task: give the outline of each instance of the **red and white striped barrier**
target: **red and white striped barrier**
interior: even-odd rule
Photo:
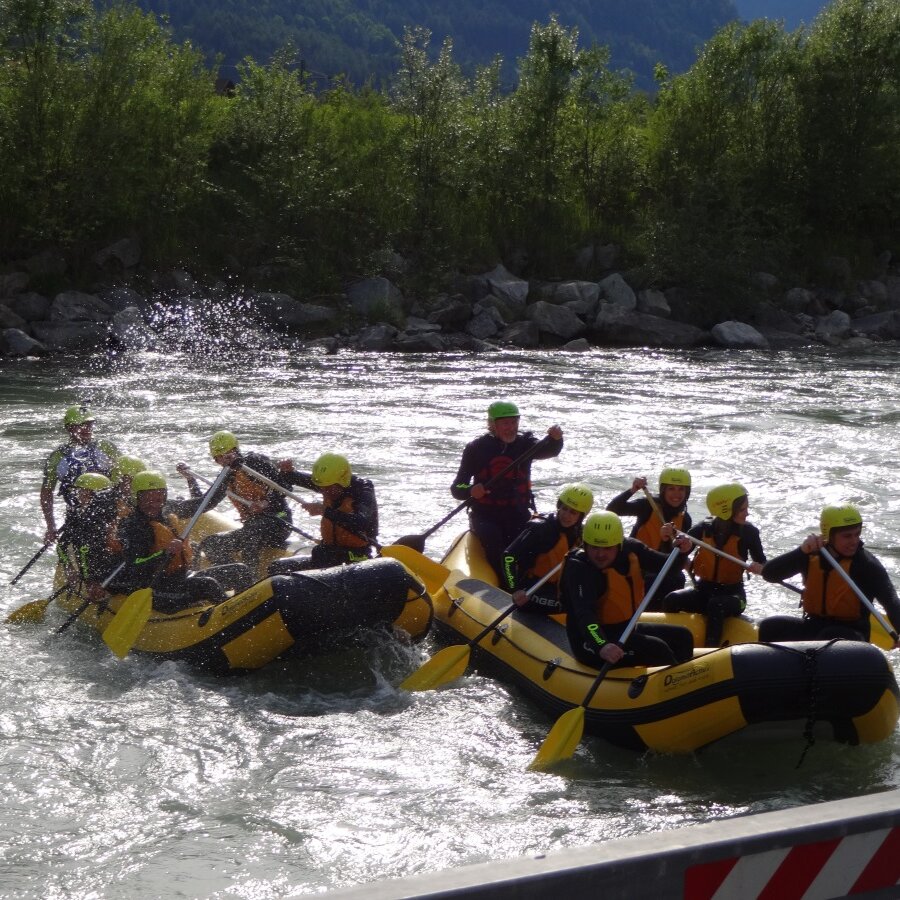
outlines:
[[[685,871],[684,900],[827,900],[892,887],[900,883],[900,828],[890,828],[753,854],[692,866]]]

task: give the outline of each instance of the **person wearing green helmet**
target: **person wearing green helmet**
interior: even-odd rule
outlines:
[[[317,458],[310,473],[295,471],[292,460],[283,460],[279,464],[283,477],[290,483],[322,494],[322,500],[318,502],[301,501],[303,507],[312,516],[321,516],[320,530],[321,540],[313,548],[310,556],[295,556],[275,560],[269,567],[269,574],[283,574],[313,568],[323,568],[348,564],[371,558],[377,552],[379,523],[375,487],[371,481],[354,474],[346,457],[338,453],[326,452]]]
[[[658,573],[667,562],[668,556],[651,549],[633,538],[625,538],[621,521],[615,513],[606,511],[588,516],[582,528],[583,547],[568,553],[560,582],[560,599],[567,616],[566,628],[573,655],[583,664],[599,668],[605,665],[671,665],[689,660],[693,654],[693,639],[690,630],[679,626],[639,623],[624,644],[619,641],[645,594],[644,571]],[[692,545],[684,538],[676,538],[675,545],[686,555]]]
[[[145,469],[133,476],[131,486],[135,509],[118,527],[123,549],[124,567],[111,586],[112,590],[127,593],[153,585],[153,608],[160,613],[173,613],[202,601],[220,602],[227,598],[227,588],[237,592],[247,589],[254,581],[249,567],[239,563],[212,566],[200,572],[192,571],[193,551],[191,543],[180,538],[178,519],[195,511],[200,501],[194,498],[183,501],[169,501],[167,481],[161,473]]]
[[[746,596],[743,581],[745,573],[760,574],[766,561],[759,530],[748,521],[749,503],[747,490],[740,483],[727,483],[715,487],[708,492],[706,500],[710,516],[687,532],[690,536],[739,560],[753,559],[748,568],[699,547],[690,565],[694,585],[668,594],[662,603],[666,612],[695,612],[706,615],[707,625],[704,647],[719,647],[725,618],[741,615],[746,607]]]
[[[464,449],[458,471],[451,485],[451,496],[460,501],[471,501],[469,508],[470,529],[482,544],[487,559],[503,584],[504,550],[518,535],[530,519],[535,504],[531,489],[531,462],[536,459],[548,459],[558,456],[563,447],[563,433],[558,425],[551,425],[541,447],[537,447],[539,440],[532,432],[519,433],[520,414],[517,405],[504,399],[491,403],[488,409],[487,433],[470,442]],[[532,450],[527,459],[514,466],[498,478],[503,471],[518,458]]]
[[[593,492],[586,484],[575,483],[565,485],[558,495],[556,512],[546,515],[536,515],[504,551],[504,587],[512,596],[513,603],[522,608],[548,614],[558,613],[562,611],[558,596],[559,572],[549,578],[530,598],[525,592],[564,560],[567,553],[581,543],[581,526],[593,503]]]
[[[285,496],[256,478],[245,470],[245,466],[286,489],[291,487],[274,462],[262,453],[241,451],[237,437],[233,433],[222,430],[213,434],[209,441],[210,454],[218,465],[231,467],[231,472],[210,499],[207,509],[212,509],[229,496],[242,523],[240,528],[230,532],[208,536],[201,544],[202,551],[212,563],[217,565],[240,561],[259,573],[260,562],[272,551],[280,554],[287,545],[292,517]],[[182,466],[177,469],[185,477],[193,495],[196,488]]]
[[[109,477],[119,453],[115,445],[107,441],[95,441],[93,437],[94,417],[87,407],[79,405],[67,408],[63,418],[63,426],[70,437],[68,442],[56,448],[45,460],[39,499],[41,510],[46,523],[45,544],[49,544],[56,540],[58,533],[55,520],[54,496],[56,489],[65,502],[67,516],[76,506],[75,482],[80,475],[86,473],[99,473]]]
[[[688,469],[666,466],[659,475],[659,493],[654,497],[647,495],[632,501],[631,496],[639,492],[647,493],[647,479],[641,476],[634,478],[631,488],[614,497],[607,505],[606,509],[620,516],[634,516],[636,520],[632,528],[630,536],[651,548],[667,554],[671,551],[675,531],[689,531],[693,523],[686,506],[691,490],[691,477]],[[662,599],[666,594],[685,587],[685,577],[683,571],[673,569],[667,577],[665,588],[650,603],[650,610],[662,610]]]
[[[75,481],[75,505],[68,515],[58,543],[58,551],[70,584],[80,584],[79,591],[92,598],[97,595],[100,583],[111,573],[117,562],[111,537],[116,518],[116,500],[112,482],[106,476],[99,473],[90,472],[81,474]]]
[[[900,631],[900,600],[885,567],[865,546],[861,537],[863,525],[862,515],[854,505],[827,505],[820,514],[820,533],[809,534],[799,547],[767,561],[761,573],[766,581],[775,583],[800,573],[804,584],[801,602],[804,616],[771,616],[759,622],[759,640],[769,642],[842,639],[868,642],[870,635],[870,614],[849,586],[820,554],[823,547],[835,559],[867,598],[882,605],[895,631]]]

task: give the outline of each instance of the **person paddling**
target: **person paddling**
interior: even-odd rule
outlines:
[[[269,574],[281,574],[313,568],[323,568],[348,564],[371,558],[377,552],[377,538],[379,527],[377,502],[373,483],[369,480],[353,474],[349,462],[344,455],[329,452],[321,455],[314,464],[311,473],[295,471],[291,459],[278,463],[283,477],[288,483],[322,493],[321,502],[300,501],[305,509],[311,516],[321,516],[321,540],[313,548],[310,556],[296,556],[275,560],[269,567]]]
[[[850,504],[824,507],[820,516],[820,534],[809,534],[799,547],[768,561],[762,569],[762,577],[768,582],[777,582],[799,573],[804,583],[801,602],[804,616],[771,616],[759,622],[759,640],[767,642],[844,639],[868,642],[870,635],[870,615],[852,589],[821,553],[823,549],[828,551],[865,596],[883,606],[895,631],[900,631],[900,600],[884,566],[865,546],[861,538],[863,521],[859,510]]]
[[[724,620],[728,617],[739,616],[746,608],[746,597],[743,580],[745,570],[759,575],[766,561],[759,530],[747,520],[749,509],[748,491],[740,483],[729,483],[716,486],[707,493],[706,504],[711,516],[688,531],[689,536],[745,562],[750,557],[753,561],[748,569],[700,546],[689,567],[696,580],[694,586],[672,592],[665,597],[663,607],[666,612],[695,612],[704,614],[708,620],[704,646],[717,647],[721,643]]]
[[[540,441],[531,432],[519,433],[520,413],[516,404],[503,400],[492,403],[488,410],[488,432],[465,446],[458,471],[450,488],[453,498],[462,501],[471,500],[469,507],[470,529],[480,541],[488,561],[497,574],[499,582],[503,583],[503,552],[526,525],[534,508],[530,474],[531,460],[557,457],[563,448],[563,433],[558,425],[550,426],[541,446],[524,461],[512,468],[489,488],[483,486],[494,476],[527,451],[536,447]]]
[[[660,472],[658,496],[654,497],[647,491],[647,479],[641,476],[634,478],[631,488],[614,497],[607,505],[606,509],[620,516],[635,516],[636,520],[629,536],[640,541],[652,549],[668,554],[673,546],[674,530],[689,531],[693,524],[687,505],[691,490],[691,477],[687,468],[667,467]],[[685,587],[685,578],[683,570],[673,568],[668,575],[663,588],[648,608],[656,610],[662,609],[662,600],[666,594]],[[631,496],[642,491],[645,496],[632,501]]]
[[[573,655],[581,662],[599,669],[604,665],[671,665],[689,660],[693,654],[693,638],[689,629],[675,625],[639,623],[622,645],[620,640],[645,594],[643,571],[659,572],[666,564],[668,557],[631,538],[625,538],[622,522],[615,513],[607,511],[590,515],[583,525],[583,546],[566,556],[560,584],[560,599],[567,616],[567,632]],[[692,546],[685,538],[677,538],[674,544],[686,555]]]
[[[190,572],[193,554],[190,543],[179,538],[177,514],[183,515],[198,508],[195,500],[168,502],[167,482],[164,476],[157,472],[146,470],[134,475],[132,482],[132,492],[135,502],[135,511],[120,525],[119,534],[122,541],[125,566],[110,588],[128,594],[153,585],[153,606],[158,612],[171,613],[202,601],[220,602],[227,598],[226,590],[244,591],[254,582],[248,566],[238,563],[210,567],[201,573]]]
[[[559,572],[552,576],[529,597],[526,591],[564,560],[566,554],[580,544],[582,524],[593,504],[593,493],[587,485],[576,483],[564,486],[558,496],[556,512],[548,515],[539,515],[532,519],[504,552],[504,588],[511,593],[513,602],[520,608],[550,614],[562,612],[562,607],[558,596]]]
[[[209,500],[207,509],[213,509],[231,493],[246,502],[231,499],[243,526],[230,532],[208,536],[200,545],[202,551],[212,563],[217,565],[239,560],[254,571],[258,570],[262,559],[270,552],[280,555],[286,547],[290,533],[291,513],[284,496],[253,477],[241,467],[245,466],[288,489],[289,485],[270,457],[254,452],[242,452],[237,438],[232,432],[222,430],[215,433],[209,440],[209,452],[218,465],[231,467],[231,472]],[[179,468],[194,493],[190,476]]]
[[[65,503],[67,514],[76,507],[75,483],[79,475],[87,473],[98,473],[108,477],[112,472],[115,461],[120,455],[115,445],[107,441],[94,441],[93,430],[95,418],[86,406],[72,406],[67,409],[63,418],[63,425],[69,437],[68,442],[56,448],[47,458],[44,464],[42,485],[40,491],[40,505],[46,526],[44,541],[47,545],[57,540],[58,532],[55,520],[54,493],[57,488]]]

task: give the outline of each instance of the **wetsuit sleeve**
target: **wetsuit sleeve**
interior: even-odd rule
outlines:
[[[310,473],[298,471],[280,472],[281,480],[279,483],[283,483],[286,487],[297,486],[304,488],[311,491],[319,492],[319,488],[315,484]]]
[[[504,588],[509,592],[519,589],[527,589],[528,585],[524,583],[523,576],[534,564],[539,554],[549,551],[558,540],[559,530],[552,521],[535,521],[526,526],[504,551]]]
[[[557,440],[545,435],[545,438],[539,439],[544,441],[542,447],[534,454],[533,459],[547,459],[557,457],[562,451],[564,444],[563,439]],[[540,440],[531,435],[534,445]]]
[[[806,575],[809,557],[799,547],[793,550],[775,557],[764,564],[761,575],[768,582],[777,583],[798,574]]]
[[[477,452],[471,442],[464,449],[459,468],[450,489],[451,495],[459,501],[469,500],[472,482],[474,477],[479,470],[475,457]]]
[[[744,546],[750,557],[755,562],[766,564],[766,556],[762,544],[759,530],[754,526],[746,523],[742,537]]]
[[[851,565],[851,573],[865,595],[876,600],[884,607],[888,618],[895,631],[900,632],[900,601],[895,588],[887,572],[881,562],[869,552],[864,550],[864,564],[863,571],[857,578],[855,571],[856,565]]]
[[[567,627],[570,643],[580,646],[585,645],[595,654],[607,641],[607,637],[599,623],[596,610],[598,597],[606,590],[606,579],[604,575],[578,559],[568,558],[563,570],[560,588],[560,599],[568,618]]]
[[[180,519],[190,519],[194,514],[201,504],[203,499],[203,493],[200,496],[183,499],[177,499],[166,502],[163,509],[164,514],[173,514]]]
[[[124,567],[116,579],[116,589],[129,593],[140,588],[149,586],[157,573],[164,558],[163,551],[154,551],[154,534],[148,520],[142,515],[132,514],[120,526],[120,537],[123,543]]]
[[[322,516],[348,531],[373,544],[377,542],[377,506],[374,487],[371,481],[364,479],[352,479],[350,490],[354,505],[354,511],[350,513],[334,509],[324,509]]]
[[[620,516],[631,516],[642,517],[646,520],[648,511],[652,511],[645,497],[634,501],[630,500],[634,493],[629,489],[614,497],[607,505],[606,510],[613,512]]]

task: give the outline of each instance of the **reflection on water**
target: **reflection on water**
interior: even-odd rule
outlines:
[[[785,742],[747,734],[688,757],[638,756],[594,740],[583,742],[574,759],[552,775],[528,772],[526,766],[552,723],[513,689],[472,673],[445,691],[408,696],[394,687],[415,664],[420,650],[368,634],[354,652],[278,665],[246,678],[218,680],[140,658],[113,659],[97,637],[76,628],[58,637],[56,611],[45,625],[0,629],[4,676],[0,683],[0,787],[6,799],[0,818],[3,896],[222,896],[267,898],[565,847],[686,824],[897,787],[898,741],[854,749],[817,741],[798,770],[803,734]],[[245,446],[307,466],[324,449],[340,450],[378,487],[383,541],[428,529],[456,505],[447,491],[464,444],[482,431],[487,404],[498,397],[515,398],[523,412],[522,426],[540,433],[558,421],[567,436],[562,456],[533,467],[539,508],[549,509],[562,482],[586,479],[604,503],[642,473],[654,481],[664,465],[687,465],[695,480],[690,510],[701,518],[705,491],[718,482],[740,480],[750,491],[751,513],[770,555],[791,548],[816,526],[821,505],[845,499],[861,505],[866,539],[896,577],[900,492],[893,480],[893,448],[899,444],[898,374],[889,349],[855,357],[832,352],[775,355],[718,351],[688,353],[606,350],[586,354],[518,353],[402,357],[279,351],[237,352],[212,345],[191,353],[126,355],[89,364],[21,362],[0,367],[0,575],[7,583],[36,549],[43,529],[37,503],[40,461],[62,440],[59,418],[68,404],[86,400],[98,415],[97,431],[166,473],[177,484],[176,461],[213,475],[205,440],[220,427],[236,431]],[[747,590],[751,615],[796,611],[796,595],[754,579]],[[3,612],[44,595],[52,563],[44,560],[3,597]],[[462,514],[428,540],[428,553],[440,556],[465,522]]]

